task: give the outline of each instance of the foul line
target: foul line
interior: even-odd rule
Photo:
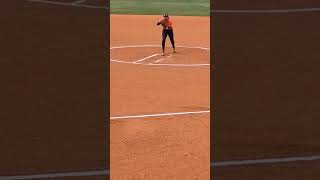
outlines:
[[[156,117],[167,116],[184,115],[193,114],[197,114],[210,113],[210,110],[206,110],[204,111],[200,111],[188,112],[184,112],[168,113],[151,114],[140,115],[136,115],[122,116],[114,117],[110,117],[111,120],[124,119],[141,118]]]
[[[9,176],[0,176],[0,180],[23,180],[36,179],[51,178],[68,177],[75,177],[92,176],[106,175],[110,174],[109,170],[103,170],[99,171],[91,171],[75,172],[57,173],[42,174],[28,175]]]
[[[131,63],[137,63],[145,60],[159,55],[161,54],[154,54],[146,57],[133,62]]]
[[[233,14],[231,13],[246,14],[250,13],[255,14],[264,14],[281,13],[293,13],[310,12],[315,12],[320,11],[320,8],[298,8],[296,9],[274,9],[256,10],[258,9],[252,10],[226,10],[211,10],[212,13],[222,13],[229,14],[227,13]]]
[[[46,0],[25,0],[31,2],[35,2],[49,4],[57,5],[66,6],[79,7],[88,8],[99,9],[103,9],[108,10],[109,8],[105,6],[100,6],[88,5],[76,3],[72,3],[58,2]]]
[[[315,155],[313,156],[299,156],[293,157],[275,158],[261,159],[243,160],[239,160],[223,161],[211,162],[210,165],[212,167],[223,167],[232,166],[251,165],[263,164],[280,163],[294,162],[301,161],[311,161],[320,160],[320,155]]]

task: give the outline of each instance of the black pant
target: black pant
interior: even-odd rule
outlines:
[[[168,34],[173,48],[175,49],[174,37],[173,30],[174,29],[163,29],[162,36],[162,49],[164,53],[166,39],[167,37]]]

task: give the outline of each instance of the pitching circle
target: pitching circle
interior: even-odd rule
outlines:
[[[150,66],[165,66],[182,67],[208,67],[211,65],[209,64],[162,64],[148,63],[130,62],[118,60],[112,59],[109,60],[112,62],[119,63],[130,64],[134,64]],[[162,47],[159,45],[130,45],[126,46],[119,46],[111,47],[110,50],[116,49],[131,48],[135,48],[152,47]],[[199,49],[207,51],[210,51],[210,48],[204,47],[200,47],[182,46],[175,46],[178,48],[184,48],[195,49]]]

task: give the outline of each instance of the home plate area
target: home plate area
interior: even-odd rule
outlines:
[[[136,46],[122,46],[114,47],[110,48],[110,52],[111,62],[119,63],[134,64],[146,65],[173,66],[182,66],[180,67],[189,66],[210,66],[210,48],[200,47],[176,46],[176,53],[173,52],[173,48],[170,46],[166,47],[165,55],[161,55],[162,49],[161,51],[161,46],[155,45],[140,45]]]

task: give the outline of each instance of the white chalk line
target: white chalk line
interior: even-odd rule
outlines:
[[[212,13],[237,13],[239,14],[244,13],[248,14],[247,13],[259,14],[259,13],[263,14],[282,13],[292,13],[309,12],[315,12],[320,11],[320,8],[294,8],[290,9],[264,9],[258,10],[260,9],[255,9],[249,10],[251,9],[241,10],[242,9],[236,10],[235,9],[233,10],[228,9],[222,10],[211,10]]]
[[[72,4],[79,4],[84,3],[88,0],[79,0],[72,2]]]
[[[152,63],[139,63],[144,60],[146,59],[144,58],[137,61],[130,62],[119,60],[114,59],[110,59],[111,62],[114,62],[128,64],[134,64],[150,66],[162,66],[181,67],[195,67],[210,66],[210,64],[209,63],[195,64],[182,64],[164,63],[157,63],[161,61],[155,61]],[[111,47],[110,50],[115,49],[132,48],[151,47],[161,47],[161,45],[126,45],[124,46],[119,46]],[[193,46],[195,47],[189,46],[175,46],[178,48],[188,48],[195,49],[210,50],[210,48],[205,47]],[[151,55],[152,57],[156,56],[156,54],[153,55]],[[171,58],[172,54],[168,57]],[[145,58],[149,59],[149,56]],[[159,54],[157,54],[157,55],[161,55]],[[160,59],[163,60],[165,59]]]
[[[154,61],[156,63],[160,62],[168,58],[164,58]]]
[[[110,59],[111,62],[115,62],[127,64],[133,64],[133,62],[122,61],[113,59]],[[138,64],[145,65],[143,63],[136,63],[134,64]]]
[[[101,170],[99,171],[90,171],[74,172],[56,173],[41,174],[27,175],[8,176],[0,176],[0,180],[21,180],[38,179],[50,178],[69,177],[75,177],[92,176],[109,175],[111,171],[107,170]]]
[[[173,64],[163,63],[159,64],[151,63],[146,64],[142,63],[136,63],[124,61],[112,59],[109,61],[114,62],[126,64],[134,64],[138,65],[151,66],[167,66],[171,67],[169,66],[176,67],[197,67],[206,66],[210,66],[210,64]]]
[[[161,45],[126,45],[122,46],[118,46],[110,47],[111,50],[114,49],[128,48],[132,48],[147,47],[161,47]],[[201,49],[205,50],[209,50],[211,49],[207,47],[193,46],[188,46],[178,45],[180,46],[175,46],[179,48],[179,47],[186,48]]]
[[[156,63],[161,62],[161,61],[170,59],[172,56],[172,54],[170,55],[166,58],[160,59],[153,62]],[[149,62],[149,64],[150,64],[150,63]],[[152,64],[152,63],[151,62],[151,64]]]
[[[184,115],[195,114],[199,114],[210,113],[210,110],[204,110],[202,111],[198,111],[184,112],[180,112],[166,113],[150,114],[135,115],[121,116],[110,117],[111,120],[126,119],[143,118],[154,117],[171,116]]]
[[[76,3],[72,3],[58,2],[46,0],[25,0],[31,2],[35,2],[47,4],[58,5],[64,6],[79,7],[87,8],[98,9],[105,9],[105,10],[109,9],[108,7],[104,6],[99,6],[89,5]]]
[[[197,67],[206,66],[210,66],[210,64],[173,64],[163,63],[159,64],[149,63],[150,64],[145,64],[143,65],[154,66],[165,66],[180,67]]]
[[[137,63],[148,59],[159,55],[161,54],[154,54],[149,56],[148,56],[138,60],[136,61],[131,62],[133,63]]]
[[[240,160],[219,161],[215,162],[211,162],[210,165],[212,167],[224,167],[233,166],[252,165],[264,164],[281,163],[286,163],[302,161],[313,161],[320,160],[320,155],[314,155],[312,156],[295,156],[291,157],[275,158],[258,159]]]

